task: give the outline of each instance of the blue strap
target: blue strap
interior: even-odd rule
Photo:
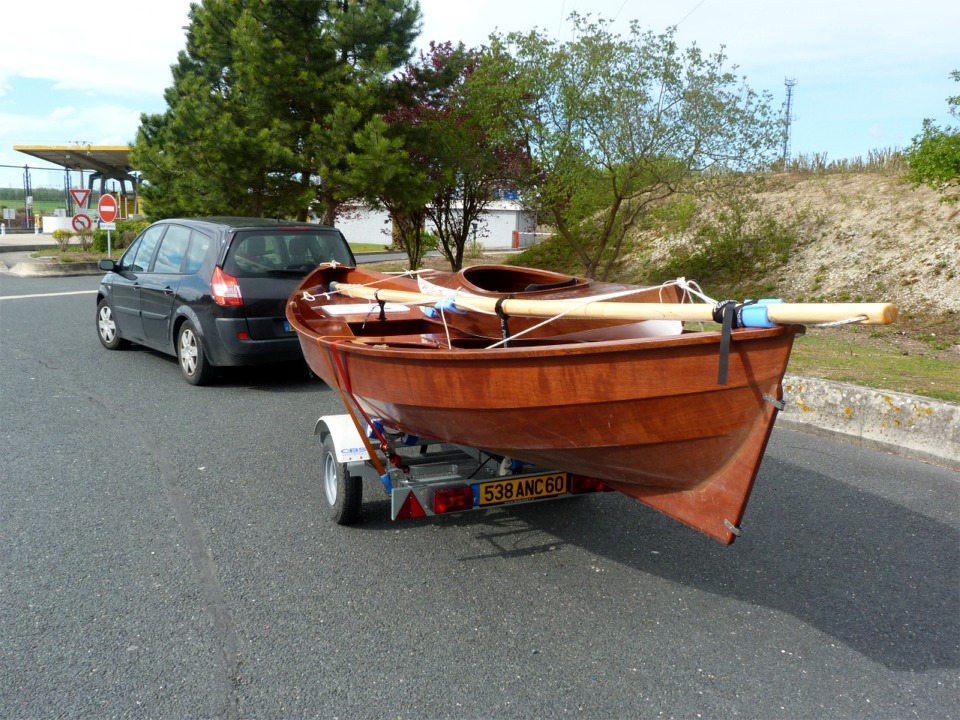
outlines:
[[[776,323],[770,321],[767,311],[767,306],[774,304],[783,304],[783,299],[761,299],[755,303],[742,306],[739,310],[738,315],[738,319],[742,327],[747,327],[764,328],[775,327]]]
[[[423,309],[425,314],[432,319],[438,318],[441,312],[451,312],[459,314],[465,314],[468,312],[457,307],[455,296],[446,297],[439,301],[432,307],[424,307]]]

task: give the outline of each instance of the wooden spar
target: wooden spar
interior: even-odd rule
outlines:
[[[713,322],[713,306],[705,304],[635,303],[624,302],[588,301],[584,299],[549,300],[504,299],[501,303],[502,312],[508,315],[539,317],[560,316],[599,319],[614,319],[638,321],[655,319],[706,322]],[[873,325],[886,325],[894,322],[898,314],[896,307],[889,303],[774,303],[765,305],[767,318],[771,323],[808,325],[850,321],[856,318],[864,318],[856,324]],[[452,299],[459,308],[491,313],[495,312],[499,298],[463,295],[444,296],[350,284],[332,283],[331,290],[353,297],[411,304],[431,304]]]

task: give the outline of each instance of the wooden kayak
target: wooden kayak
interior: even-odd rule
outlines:
[[[421,293],[533,300],[599,300],[614,302],[679,303],[690,300],[683,289],[673,282],[650,287],[605,282],[538,269],[499,265],[476,265],[455,273],[436,271],[418,276],[417,280]],[[652,335],[675,334],[682,330],[678,323],[667,321],[637,321],[618,319],[588,319],[550,314],[510,316],[494,312],[449,313],[446,317],[448,323],[471,334],[502,339],[515,336],[534,338],[564,336],[569,340],[609,340]]]
[[[329,290],[332,282],[349,278],[351,270],[322,266],[306,277],[287,303],[287,319],[298,334],[306,360],[314,372],[342,394],[359,425],[361,416],[376,418],[395,429],[597,479],[671,517],[726,544],[735,540],[782,396],[781,384],[799,324],[717,331],[682,331],[673,335],[568,343],[560,337],[521,339],[509,347],[490,347],[490,341],[425,316],[417,307],[391,300],[373,304]],[[726,364],[726,384],[718,383],[718,366]]]

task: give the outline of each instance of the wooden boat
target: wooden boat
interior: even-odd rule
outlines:
[[[795,336],[804,328],[794,323],[719,331],[683,331],[674,335],[571,343],[555,338],[520,339],[510,347],[490,347],[490,342],[424,316],[416,307],[404,304],[413,293],[400,289],[370,289],[337,285],[337,278],[351,275],[342,268],[322,266],[309,275],[291,297],[286,312],[312,370],[341,393],[362,433],[363,418],[378,418],[390,428],[594,478],[722,542],[731,543],[735,539],[782,396],[781,383]],[[647,304],[653,315],[641,313],[641,303],[597,303],[593,313],[602,316],[612,308],[638,319],[668,317],[678,308],[684,320],[696,306]],[[524,299],[504,301],[514,315],[522,314]],[[385,305],[360,303],[350,295],[373,296]],[[576,300],[556,301],[576,305],[580,315],[592,312]],[[495,298],[460,299],[458,303],[498,302]],[[718,383],[718,367],[726,363],[726,384]],[[792,317],[788,306],[777,306],[783,317]]]
[[[485,297],[490,298],[508,297],[531,300],[555,300],[568,299],[625,302],[678,303],[690,300],[685,290],[675,283],[646,287],[609,283],[542,270],[502,265],[473,266],[456,273],[432,270],[417,274],[384,273],[345,265],[327,268],[324,278],[327,282],[363,285],[372,289],[395,290],[441,296],[424,306],[424,312],[439,318],[439,313],[432,308],[443,298]],[[564,339],[570,341],[607,340],[656,335],[675,335],[682,329],[678,321],[660,320],[637,321],[632,318],[598,319],[550,315],[523,315],[508,317],[498,315],[495,307],[488,310],[463,313],[451,311],[444,314],[442,322],[466,334],[502,340],[507,337]]]

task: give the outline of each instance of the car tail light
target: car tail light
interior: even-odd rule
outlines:
[[[570,480],[570,493],[574,495],[596,492],[604,492],[612,490],[601,481],[597,479],[585,476],[577,475],[571,475]]]
[[[468,486],[439,489],[433,495],[433,510],[435,514],[440,514],[459,511],[470,510],[473,506],[473,501],[474,497],[472,488]]]
[[[224,306],[243,306],[243,301],[240,288],[236,278],[224,272],[220,267],[216,267],[211,282],[211,287],[212,295],[217,304]]]

